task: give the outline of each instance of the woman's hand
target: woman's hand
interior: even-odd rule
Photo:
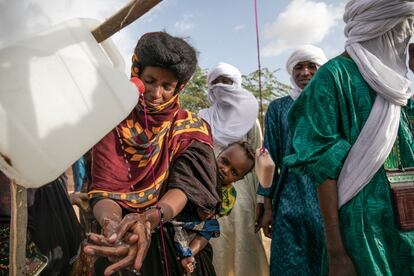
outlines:
[[[150,245],[151,231],[151,225],[146,215],[144,214],[133,213],[125,216],[119,224],[113,234],[111,234],[109,238],[105,235],[90,234],[89,238],[94,244],[85,246],[85,253],[92,255],[98,255],[106,257],[115,262],[110,266],[105,269],[105,275],[110,275],[117,271],[133,266],[138,271],[141,269],[143,261]],[[110,231],[111,227],[107,229]]]
[[[110,199],[102,199],[94,205],[93,212],[95,217],[103,228],[104,235],[90,234],[89,238],[92,244],[85,246],[84,252],[89,255],[98,255],[106,257],[114,263],[105,270],[105,275],[110,275],[119,270],[133,266],[135,270],[140,270],[144,259],[150,246],[151,232],[160,222],[161,212],[157,209],[149,209],[144,214],[134,213],[129,214],[121,219],[122,213],[121,207],[114,201]],[[180,189],[171,189],[162,197],[158,203],[159,208],[163,208],[164,220],[168,220],[176,216],[184,207],[187,201],[186,195]]]
[[[128,252],[125,257],[108,267],[105,271],[105,275],[110,275],[119,270],[132,266],[138,271],[140,270],[150,245],[151,235],[151,224],[146,215],[144,214],[133,213],[125,216],[119,225],[116,234],[117,240],[123,240],[128,247]]]
[[[106,246],[102,244],[99,245],[95,244],[93,245],[89,244],[85,246],[84,251],[87,254],[91,256],[100,256],[108,258],[113,264],[107,267],[104,272],[104,275],[111,275],[115,272],[122,269],[127,268],[132,266],[135,257],[137,253],[137,248],[138,248],[137,244],[128,244],[121,242],[117,245],[110,245]],[[91,238],[90,236],[90,240],[94,240]]]
[[[105,198],[100,200],[94,205],[93,209],[93,213],[95,218],[99,223],[103,230],[103,233],[106,238],[108,238],[108,241],[113,244],[117,239],[115,234],[116,230],[122,219],[122,210],[120,206],[114,200]]]
[[[108,242],[112,244],[113,244],[118,240],[116,234],[118,228],[120,223],[120,221],[115,219],[108,218],[104,218],[101,223],[102,230],[104,237],[106,237]]]

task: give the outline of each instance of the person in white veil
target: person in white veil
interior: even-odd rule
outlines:
[[[256,192],[258,185],[257,178],[253,172],[245,176],[243,180],[237,181],[234,185],[237,192],[237,199],[230,215],[219,219],[220,229],[220,237],[210,240],[213,247],[213,263],[218,276],[245,276],[255,275],[262,276],[269,274],[268,265],[263,245],[259,234],[255,232],[255,211],[257,200]],[[200,111],[199,115],[210,124],[213,136],[214,148],[216,155],[220,153],[222,148],[233,142],[246,140],[255,150],[262,146],[262,136],[258,119],[258,103],[253,94],[242,88],[242,77],[240,72],[235,66],[221,62],[208,72],[208,97],[212,104],[209,108]]]
[[[300,275],[319,276],[321,272],[325,242],[324,230],[315,187],[308,177],[291,173],[282,162],[284,157],[294,153],[288,123],[287,115],[290,108],[317,71],[327,60],[323,50],[313,45],[302,45],[294,50],[287,60],[286,68],[291,77],[291,83],[293,87],[289,95],[272,101],[267,109],[265,123],[264,145],[269,152],[276,166],[271,187],[267,189],[260,187],[257,193],[264,196],[265,211],[260,224],[266,236],[272,239],[270,263],[270,275]]]
[[[215,145],[224,147],[231,143],[239,141],[243,139],[247,133],[254,125],[257,119],[258,113],[258,105],[257,101],[253,95],[242,87],[242,77],[240,71],[235,67],[222,61],[209,71],[208,76],[208,97],[212,105],[208,108],[200,110],[198,114],[210,124]]]
[[[414,0],[352,0],[347,3],[344,16],[346,41],[345,52],[322,66],[290,110],[288,117],[295,154],[283,159],[291,172],[308,175],[317,187],[322,216],[324,220],[327,242],[327,252],[330,275],[414,275],[414,229],[413,216],[414,186],[413,182],[414,154],[413,132],[414,106],[409,87],[410,82],[406,76],[408,70],[406,60],[409,41],[414,31]]]

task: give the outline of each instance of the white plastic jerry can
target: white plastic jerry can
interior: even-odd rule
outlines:
[[[92,19],[74,19],[55,26],[47,31],[0,50],[0,168],[7,176],[26,188],[35,188],[54,180],[128,115],[137,103],[138,95],[136,87],[130,83],[124,72],[124,62],[114,43],[109,39],[99,45],[89,31],[101,23]]]

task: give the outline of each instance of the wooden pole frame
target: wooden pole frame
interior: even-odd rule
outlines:
[[[28,217],[27,212],[27,189],[19,185],[13,180],[10,183],[11,207],[10,239],[9,248],[10,248],[9,263],[9,275],[16,276],[26,275],[26,244],[27,222]]]
[[[95,38],[98,43],[103,41],[111,36],[143,15],[151,9],[156,5],[162,1],[160,0],[133,0],[128,4],[95,29],[92,30],[92,34]]]

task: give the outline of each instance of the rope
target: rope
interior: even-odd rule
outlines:
[[[258,77],[259,89],[260,109],[259,118],[260,126],[262,134],[263,135],[264,120],[263,115],[263,95],[262,91],[261,74],[261,69],[260,50],[259,31],[258,22],[257,1],[258,0],[254,0],[255,23],[256,35],[257,56],[258,66]]]

